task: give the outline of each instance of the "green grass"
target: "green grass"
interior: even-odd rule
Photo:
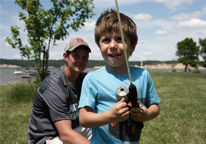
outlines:
[[[188,143],[193,144],[202,144],[206,142],[206,73],[196,73],[174,72],[150,72],[157,91],[159,96],[161,100],[160,104],[160,113],[158,117],[150,121],[144,123],[145,126],[142,132],[140,140],[140,144],[184,144]],[[0,87],[0,123],[1,121],[0,130],[0,144],[26,144],[28,137],[27,131],[28,127],[28,121],[30,116],[30,112],[32,107],[32,102],[34,95],[35,86],[31,82],[26,84],[2,85]]]
[[[3,144],[25,144],[29,142],[27,142],[28,136],[27,132],[28,126],[28,122],[30,115],[32,104],[35,94],[36,89],[36,85],[32,82],[31,81],[27,81],[27,82],[15,84],[11,84],[1,85],[0,88],[0,124],[1,122],[0,129],[1,134],[0,137],[0,143]]]
[[[206,143],[206,73],[188,73],[180,72],[176,73],[162,72],[150,72],[158,94],[161,100],[160,105],[159,103],[160,108],[160,112],[159,116],[155,119],[147,122],[145,122],[145,128],[143,129],[140,142],[143,144],[150,144],[148,143],[157,144],[187,144],[185,143],[195,144]]]

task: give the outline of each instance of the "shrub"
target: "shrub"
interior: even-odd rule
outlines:
[[[199,73],[201,72],[197,69],[196,69],[192,72],[195,73]]]
[[[176,72],[176,69],[172,69],[171,72]]]
[[[11,89],[10,90],[8,93],[8,94],[7,98],[8,102],[12,102],[16,103],[23,102],[33,102],[37,88],[38,88],[38,85],[35,83],[30,79],[28,81],[14,84],[15,85],[11,85]]]

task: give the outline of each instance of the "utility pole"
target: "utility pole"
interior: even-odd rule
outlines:
[[[142,43],[145,43],[147,41],[141,41],[141,69],[143,67],[142,54]]]

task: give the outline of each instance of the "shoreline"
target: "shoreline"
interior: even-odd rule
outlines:
[[[146,69],[169,69],[167,70],[172,69],[185,69],[185,66],[181,63],[179,63],[175,65],[174,66],[173,68],[173,64],[163,64],[149,65],[144,65],[143,68]],[[198,69],[201,70],[205,70],[206,68],[201,66],[198,66]],[[195,68],[190,66],[189,64],[188,69],[193,70],[195,70]],[[103,66],[94,66],[96,67],[92,67],[95,68],[100,68]],[[130,65],[136,67],[140,67],[142,66],[136,65]]]
[[[181,63],[179,63],[173,66],[173,64],[164,64],[148,65],[144,65],[143,68],[146,69],[185,69],[185,66]],[[21,67],[17,65],[12,65],[2,64],[1,66],[0,64],[0,68],[13,68],[22,69],[26,67]],[[201,70],[206,70],[206,68],[201,66],[198,66],[198,69]],[[93,67],[87,67],[89,68],[93,68],[97,69],[102,67],[104,66],[95,66]],[[195,68],[190,66],[189,64],[188,69],[193,70],[195,70]],[[136,67],[140,67],[142,66],[136,65],[130,65]],[[58,68],[56,67],[50,66],[47,68]]]
[[[1,85],[5,85],[14,84],[21,83],[21,80],[14,80],[16,81],[11,81],[6,83],[0,84],[1,87]]]
[[[173,72],[171,71],[175,70],[175,72],[184,72],[185,67],[184,66],[183,64],[177,64],[176,67],[175,65],[173,70],[172,65],[163,64],[159,64],[157,65],[151,65],[153,66],[149,65],[150,66],[146,65],[142,68],[149,70],[147,71],[156,71],[169,72]],[[14,80],[14,79],[10,81],[11,80],[4,80],[8,78],[5,77],[3,81],[3,78],[0,84],[1,85],[6,85],[11,84],[20,83],[25,80],[21,80],[21,78],[18,78],[18,80]],[[92,68],[87,68],[87,71],[91,71],[96,70],[102,67],[103,66],[96,66]],[[13,67],[7,67],[11,65],[9,65],[6,67],[0,67],[0,69],[15,69],[15,67],[11,66]],[[206,68],[202,67],[200,67],[197,69],[201,72],[206,72]],[[194,72],[195,70],[195,68],[187,67],[191,70],[187,70],[186,72]],[[136,65],[135,65],[134,67],[141,67]],[[18,68],[22,69],[25,67],[20,67]],[[51,72],[53,71],[51,68]],[[3,76],[2,74],[1,72],[1,76]],[[52,67],[55,68],[57,67]]]

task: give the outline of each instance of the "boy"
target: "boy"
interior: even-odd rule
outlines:
[[[98,19],[96,23],[95,34],[95,41],[101,51],[103,57],[106,62],[106,65],[98,70],[90,73],[86,76],[83,82],[81,96],[79,106],[80,110],[79,115],[80,124],[84,127],[93,128],[92,133],[91,144],[101,143],[102,144],[117,144],[121,143],[128,144],[137,144],[139,141],[141,130],[137,127],[136,122],[143,122],[157,117],[159,113],[159,108],[158,104],[160,101],[150,76],[146,69],[130,67],[131,75],[133,83],[137,88],[138,98],[145,106],[138,108],[134,108],[128,109],[128,105],[123,97],[119,102],[116,97],[116,90],[122,86],[129,87],[130,83],[128,75],[124,53],[124,50],[120,32],[117,14],[116,10],[106,10]],[[123,14],[120,14],[123,32],[124,33],[125,45],[128,57],[132,54],[135,49],[137,42],[136,25],[129,17]]]
[[[87,144],[91,142],[87,139],[90,139],[91,135],[91,129],[86,129],[79,126],[78,113],[78,104],[82,82],[86,74],[82,71],[84,71],[88,63],[89,53],[91,50],[88,45],[83,39],[79,38],[72,39],[66,44],[63,55],[65,62],[65,66],[54,73],[45,78],[41,85],[37,90],[32,109],[31,114],[29,121],[29,130],[28,128],[29,138],[28,143],[31,144],[71,144],[69,143]]]

